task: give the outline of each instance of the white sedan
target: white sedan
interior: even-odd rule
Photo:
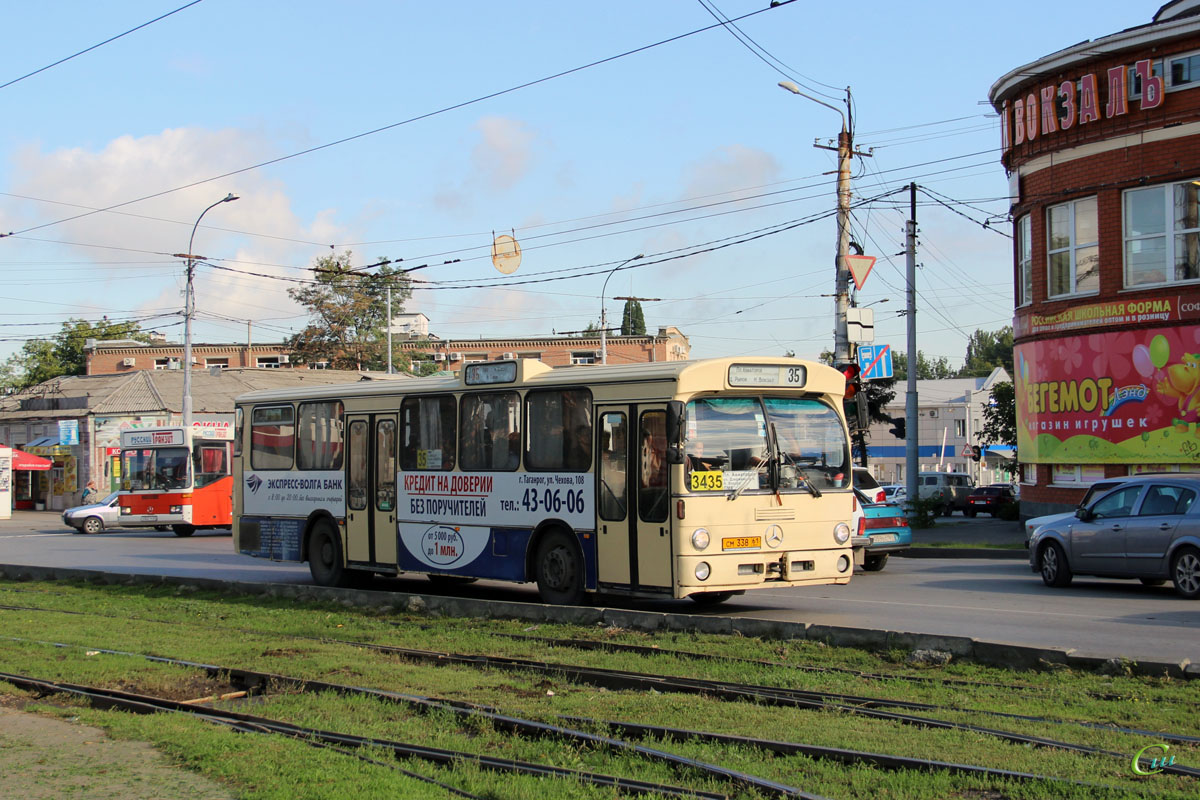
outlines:
[[[118,501],[119,493],[115,492],[98,502],[66,509],[62,515],[63,523],[79,532],[91,534],[103,532],[106,527],[119,527],[119,508]]]

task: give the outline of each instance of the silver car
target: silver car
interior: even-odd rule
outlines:
[[[1171,580],[1177,593],[1188,600],[1200,597],[1200,501],[1200,474],[1160,474],[1127,478],[1117,487],[1098,494],[1071,517],[1037,527],[1030,541],[1030,564],[1048,586],[1066,587],[1076,575],[1138,579],[1146,585],[1157,586]]]
[[[91,534],[103,532],[106,528],[119,526],[119,514],[120,510],[118,502],[119,493],[114,492],[99,502],[70,508],[63,512],[62,519],[65,524],[79,532]]]

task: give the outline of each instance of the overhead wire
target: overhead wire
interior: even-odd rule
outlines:
[[[50,69],[112,42],[182,11],[201,2],[203,0],[192,0],[192,1],[174,10],[139,25],[131,29],[47,65],[0,85],[1,90],[40,73]]]
[[[395,122],[241,168],[172,188],[153,193],[74,216],[48,222],[0,235],[0,237],[22,234],[49,227],[209,183],[269,166],[334,147],[499,97],[637,54],[723,26],[720,22],[680,34],[578,66],[456,103]],[[742,15],[730,21],[739,21],[790,4],[796,0],[780,0],[766,7]]]

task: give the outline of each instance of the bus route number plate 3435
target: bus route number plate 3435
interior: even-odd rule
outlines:
[[[723,471],[693,471],[690,476],[689,486],[692,491],[720,491],[724,489]]]
[[[761,536],[752,536],[750,537],[731,537],[722,539],[722,550],[744,550],[757,549],[761,548]]]

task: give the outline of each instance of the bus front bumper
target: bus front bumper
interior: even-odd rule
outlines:
[[[847,546],[835,549],[775,552],[771,551],[715,552],[710,554],[681,556],[676,561],[677,584],[683,596],[694,592],[735,591],[756,588],[768,588],[789,585],[848,583],[853,571],[853,549]]]

